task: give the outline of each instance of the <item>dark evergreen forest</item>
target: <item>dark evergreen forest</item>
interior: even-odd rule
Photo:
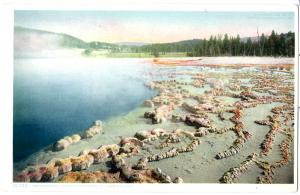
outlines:
[[[212,36],[208,39],[197,39],[177,42],[171,43],[152,44],[140,46],[130,47],[131,52],[151,52],[153,56],[157,56],[170,52],[186,52],[188,56],[286,56],[290,57],[294,56],[294,51],[295,33],[291,32],[278,34],[274,31],[272,31],[271,35],[267,36],[263,34],[256,36],[258,37],[245,38],[241,39],[239,35],[233,37],[226,34],[223,36]]]

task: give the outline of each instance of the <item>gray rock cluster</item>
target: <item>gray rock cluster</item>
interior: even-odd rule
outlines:
[[[70,135],[72,136],[67,136],[62,139],[59,140],[53,144],[52,151],[56,152],[57,151],[61,151],[69,147],[71,144],[79,142],[82,139],[86,139],[91,138],[98,134],[102,131],[103,126],[101,121],[99,120],[98,120],[94,122],[91,127],[85,130],[82,134],[83,135],[76,134]]]

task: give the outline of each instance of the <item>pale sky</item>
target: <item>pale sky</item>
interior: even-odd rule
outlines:
[[[279,33],[283,32],[294,31],[294,12],[177,12],[155,11],[74,11],[29,11],[15,11],[15,26],[20,26],[37,29],[72,35],[85,41],[118,42],[146,42],[144,43],[173,42],[183,40],[205,38],[209,38],[210,35],[227,34],[234,36],[238,34],[242,37],[256,36],[257,30],[261,33],[269,34],[273,30]]]

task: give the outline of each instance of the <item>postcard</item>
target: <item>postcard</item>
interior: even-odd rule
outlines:
[[[102,186],[116,185],[116,188],[130,190],[148,183],[171,191],[193,185],[206,186],[220,186],[234,191],[232,184],[250,185],[256,189],[280,188],[280,184],[284,184],[283,190],[294,191],[297,185],[297,112],[298,14],[296,5],[287,5],[280,8],[264,7],[257,9],[222,8],[215,4],[218,9],[199,4],[199,9],[156,9],[155,4],[152,9],[119,9],[94,8],[70,9],[63,7],[13,7],[11,11],[13,18],[13,37],[12,114],[12,168],[11,172],[12,184],[20,188],[24,185],[31,188],[42,188],[44,184],[62,187],[67,184],[75,185],[79,188],[85,185]]]

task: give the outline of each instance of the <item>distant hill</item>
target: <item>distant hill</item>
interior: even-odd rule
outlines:
[[[95,49],[112,49],[116,47],[119,47],[115,44],[110,43],[95,41],[87,43],[88,48]]]
[[[258,37],[230,37],[229,39],[220,39],[212,35],[210,39],[194,39],[168,43],[153,43],[149,44],[140,42],[128,42],[110,43],[97,41],[87,42],[73,36],[65,34],[21,27],[18,26],[14,28],[14,46],[15,56],[26,54],[39,53],[43,52],[49,54],[47,51],[56,51],[57,54],[63,53],[62,49],[68,52],[72,49],[81,49],[81,54],[87,55],[91,55],[95,53],[147,53],[154,56],[159,56],[159,54],[182,52],[189,56],[236,56],[240,55],[255,56],[259,55],[266,56],[294,56],[294,40],[295,36],[293,32],[277,34],[272,30],[272,35],[265,36],[265,40],[262,45],[258,41]],[[50,56],[56,56],[56,54],[50,54]],[[248,38],[252,41],[247,42]]]
[[[76,37],[67,34],[61,33],[51,32],[47,31],[28,28],[20,27],[18,26],[14,28],[14,39],[15,49],[25,49],[23,48],[37,50],[43,49],[72,48],[77,48],[86,49],[90,48],[95,49],[108,49],[113,48],[118,46],[115,44],[103,42],[96,41],[90,42],[86,42]]]
[[[80,39],[77,38],[66,34],[60,33],[50,32],[46,31],[27,28],[17,26],[17,27],[14,28],[14,46],[15,50],[22,50],[24,49],[32,51],[37,51],[43,49],[48,49],[69,48],[87,48],[88,44]]]
[[[67,34],[61,33],[52,32],[16,26],[14,29],[14,44],[15,50],[38,51],[42,49],[47,49],[51,50],[52,49],[71,48],[92,49],[114,49],[122,47],[128,49],[128,47],[151,47],[151,45],[159,45],[169,47],[192,47],[202,41],[202,39],[197,39],[185,40],[176,42],[164,43],[156,43],[152,44],[140,42],[127,42],[109,43],[96,41],[90,42],[86,42],[76,37]],[[241,41],[246,42],[248,38],[249,38],[253,41],[257,41],[257,37],[244,37],[245,38],[241,38]]]
[[[118,43],[114,43],[114,44],[122,46],[138,46],[149,45],[149,43],[139,42],[116,42]]]
[[[119,47],[114,44],[102,42],[95,41],[91,42],[86,42],[76,37],[66,34],[34,29],[17,26],[14,29],[14,49],[15,57],[25,57],[40,56],[44,57],[48,56],[55,55],[55,56],[60,53],[64,55],[63,53],[71,49],[82,49],[86,50],[105,49],[111,49]],[[52,52],[56,52],[55,54]]]

